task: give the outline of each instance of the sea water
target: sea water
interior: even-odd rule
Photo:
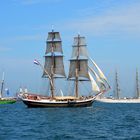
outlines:
[[[131,139],[136,140],[140,140],[140,104],[112,104],[100,103],[94,102],[92,107],[74,108],[27,108],[22,102],[18,102],[14,104],[0,105],[0,140],[97,140],[127,140]]]

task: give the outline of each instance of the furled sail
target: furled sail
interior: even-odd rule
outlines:
[[[53,31],[48,33],[48,36],[46,44],[47,46],[46,45],[45,61],[44,69],[48,72],[46,74],[45,70],[43,73],[43,77],[48,77],[48,73],[49,75],[53,74],[53,77],[56,78],[61,77],[65,77],[65,73],[64,69],[63,58],[62,43],[59,32],[55,32]]]
[[[85,37],[81,37],[78,35],[79,36],[74,38],[74,42],[72,56],[70,60],[70,64],[69,73],[68,79],[75,79],[76,75],[76,70],[78,70],[78,80],[89,80],[88,67],[88,61],[87,50],[85,41]]]
[[[90,72],[89,71],[89,75],[91,82],[92,87],[92,91],[96,92],[100,92],[100,90],[96,82],[92,76]]]

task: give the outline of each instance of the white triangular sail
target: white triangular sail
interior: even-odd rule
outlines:
[[[96,80],[100,85],[100,89],[106,89],[106,85],[102,79],[101,81],[101,79],[93,69],[89,66],[90,71],[93,73],[96,78]]]
[[[89,76],[91,81],[92,89],[94,92],[100,92],[100,90],[96,82],[92,76],[90,72],[89,71]]]
[[[97,65],[92,59],[91,57],[90,59],[91,61],[97,69],[101,78],[107,81],[107,79],[101,70]]]
[[[104,84],[104,83],[97,74],[90,66],[88,66],[91,71],[95,76],[98,82]]]
[[[100,78],[104,80],[105,80],[109,87],[110,89],[110,86],[107,80],[107,79],[101,70],[98,66],[92,59],[91,57],[90,59],[91,61],[94,65],[95,66],[99,73]]]

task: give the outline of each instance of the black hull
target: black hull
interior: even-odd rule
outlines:
[[[43,108],[48,108],[53,107],[51,108],[56,107],[87,107],[92,106],[92,104],[94,100],[79,102],[75,102],[71,101],[73,102],[61,103],[44,103],[31,101],[23,100],[24,105],[25,103],[29,108],[33,107],[31,108],[38,108],[36,107]]]

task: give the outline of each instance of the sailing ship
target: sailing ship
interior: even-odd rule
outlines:
[[[66,76],[64,68],[63,58],[62,41],[60,35],[60,33],[53,30],[52,31],[48,33],[48,37],[46,43],[45,62],[44,67],[37,59],[33,62],[38,65],[42,68],[43,72],[43,74],[42,78],[48,78],[50,85],[49,83],[50,89],[50,96],[46,95],[47,96],[42,96],[38,94],[30,93],[23,93],[19,94],[19,96],[23,102],[25,104],[29,107],[84,107],[91,106],[93,102],[97,96],[102,94],[108,90],[109,89],[108,82],[106,78],[95,62],[90,58],[88,56],[87,49],[85,41],[85,37],[83,37],[78,34],[78,36],[74,37],[74,41],[72,55],[70,62],[69,73],[67,78],[67,82],[73,82],[75,86],[74,87],[74,95],[68,96],[56,96],[55,91],[56,91],[55,86],[55,81],[59,78],[66,78]],[[81,95],[79,89],[79,84],[82,82],[87,82],[91,83],[92,87],[92,92],[94,92],[93,96],[92,94],[84,96]],[[89,67],[88,63],[89,59],[90,59],[92,63],[96,68],[100,75],[99,77],[94,71],[92,67]],[[100,85],[104,85],[104,88],[100,89],[100,87],[97,83],[98,81]],[[96,81],[94,80],[93,76],[96,76]]]
[[[136,70],[136,86],[135,90],[136,88],[135,92],[136,90],[135,94],[136,93],[135,97],[131,98],[126,97],[122,98],[120,96],[120,92],[121,92],[118,80],[118,73],[116,70],[115,79],[115,84],[114,97],[105,97],[100,99],[96,99],[97,102],[112,103],[140,103],[140,96],[139,81],[138,70]]]
[[[3,72],[1,84],[0,97],[0,104],[12,104],[16,102],[16,98],[12,97],[3,97],[4,95],[3,96],[4,86],[4,72]],[[7,91],[8,93],[8,88]]]

